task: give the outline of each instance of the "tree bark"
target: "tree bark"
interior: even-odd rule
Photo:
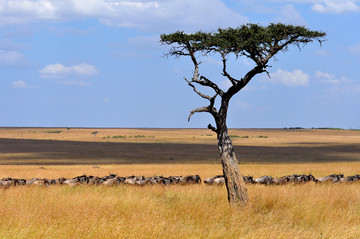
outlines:
[[[223,173],[225,178],[225,182],[228,194],[228,199],[229,203],[234,205],[245,206],[249,201],[247,190],[244,180],[240,172],[237,159],[234,151],[230,137],[229,138],[227,127],[223,124],[221,128],[218,128],[218,145],[220,153],[221,161],[223,169]]]

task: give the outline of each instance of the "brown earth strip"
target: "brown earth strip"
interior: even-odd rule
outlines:
[[[44,165],[59,164],[63,165],[84,164],[161,164],[188,163],[219,163],[219,159],[218,150],[216,145],[201,144],[176,144],[144,143],[129,143],[95,142],[62,141],[48,140],[16,139],[6,139],[0,138],[0,164],[5,165],[14,165],[27,164]],[[360,144],[348,144],[334,145],[332,144],[314,147],[310,144],[305,144],[301,146],[280,147],[260,146],[235,146],[235,150],[241,163],[290,163],[360,161]]]

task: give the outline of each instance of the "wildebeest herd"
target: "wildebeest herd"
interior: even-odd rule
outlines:
[[[82,175],[72,178],[66,178],[62,177],[57,179],[37,178],[28,179],[10,178],[2,178],[0,181],[0,187],[7,188],[11,186],[28,185],[46,186],[53,185],[65,185],[74,186],[83,184],[90,185],[104,185],[108,186],[125,185],[170,185],[177,184],[181,185],[200,184],[202,181],[199,175],[177,176],[171,176],[167,177],[159,176],[148,177],[140,176],[133,176],[123,177],[109,173],[109,175],[102,177]],[[330,182],[334,183],[353,182],[360,181],[360,175],[349,176],[345,178],[343,174],[332,174],[328,176],[316,178],[311,174],[307,175],[303,174],[302,175],[294,174],[281,177],[277,177],[265,176],[253,179],[253,176],[243,176],[245,183],[252,184],[277,185],[283,185],[291,183],[303,183],[312,182],[319,183]],[[204,180],[205,185],[222,185],[225,183],[225,179],[223,175],[218,175]]]
[[[109,175],[103,177],[91,176],[83,175],[72,178],[66,178],[62,177],[57,179],[39,178],[26,179],[10,178],[11,177],[0,179],[0,187],[5,187],[23,185],[37,185],[41,186],[58,185],[65,185],[74,186],[82,184],[93,185],[104,185],[109,186],[122,185],[153,185],[157,184],[162,185],[179,184],[183,185],[192,184],[201,184],[201,179],[199,175],[179,176],[172,176],[168,177],[158,176],[149,177],[139,176],[132,176],[124,177],[118,176],[114,174],[109,173]]]
[[[351,182],[360,181],[360,175],[357,175],[345,177],[343,174],[333,174],[323,177],[316,178],[311,174],[308,175],[304,174],[301,175],[295,174],[291,175],[287,175],[282,177],[276,177],[274,178],[270,176],[263,176],[255,179],[251,176],[243,176],[245,183],[255,184],[274,185],[284,185],[290,183],[302,183],[313,182],[318,183],[331,182],[335,183],[340,182]],[[204,183],[208,185],[221,185],[225,183],[225,179],[223,175],[217,175],[217,176],[205,179]]]

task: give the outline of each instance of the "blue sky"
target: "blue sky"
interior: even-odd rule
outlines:
[[[235,128],[331,127],[350,128],[360,128],[360,80],[359,76],[360,50],[360,0],[354,0],[199,0],[126,0],[0,0],[0,126],[87,127],[148,127],[171,128],[203,128],[214,121],[207,113],[195,114],[189,123],[187,117],[192,109],[203,106],[208,103],[195,94],[183,79],[192,77],[193,66],[188,58],[163,58],[167,48],[159,43],[160,34],[182,30],[189,33],[200,30],[213,32],[219,27],[235,27],[249,22],[264,25],[274,22],[306,26],[312,30],[321,30],[327,33],[326,41],[321,48],[315,41],[300,50],[292,46],[286,54],[280,53],[275,61],[271,61],[270,79],[265,74],[257,76],[231,100],[227,126]],[[202,60],[200,72],[226,89],[229,84],[221,75],[219,58],[212,56]],[[245,58],[231,59],[227,70],[234,76],[241,79],[252,66],[252,62]]]

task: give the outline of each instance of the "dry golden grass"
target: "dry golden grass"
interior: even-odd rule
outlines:
[[[348,184],[319,184],[309,183],[302,185],[268,186],[256,185],[247,185],[251,204],[241,209],[228,206],[225,186],[215,187],[202,185],[184,186],[147,186],[143,187],[123,186],[114,187],[88,186],[69,187],[65,186],[0,188],[0,238],[257,238],[360,238],[360,183]],[[0,145],[0,163],[13,164],[21,158],[25,162],[40,165],[1,165],[0,170],[0,177],[31,178],[36,177],[45,178],[74,177],[82,174],[104,176],[111,172],[121,176],[138,175],[150,176],[157,175],[180,175],[199,174],[203,179],[222,173],[221,164],[202,163],[195,157],[190,160],[191,164],[184,164],[174,161],[167,161],[169,157],[184,155],[184,148],[179,146],[171,147],[177,152],[155,152],[148,154],[149,161],[138,161],[145,163],[128,165],[110,164],[104,165],[98,156],[111,158],[123,151],[100,152],[107,144],[86,144],[81,147],[79,142],[70,147],[66,144],[61,144],[54,150],[56,142],[48,141],[43,148],[30,145],[34,141],[13,141],[15,145]],[[313,174],[317,177],[338,173],[349,175],[360,174],[359,151],[360,131],[322,130],[306,130],[236,129],[229,132],[240,137],[232,139],[235,145],[256,146],[252,151],[264,158],[262,162],[267,162],[270,153],[269,149],[276,150],[272,157],[279,157],[278,163],[241,164],[240,168],[243,174],[258,177],[265,175],[280,176],[297,173]],[[0,139],[37,139],[71,141],[102,142],[165,143],[192,143],[208,152],[204,144],[212,144],[216,147],[216,138],[209,130],[193,129],[176,130],[172,129],[69,129],[20,128],[12,129],[0,128]],[[326,159],[335,153],[340,155],[333,158],[331,163],[293,163],[304,157],[308,157],[307,161],[314,159]],[[167,153],[165,157],[155,164],[144,164],[152,161],[151,155]],[[53,162],[69,163],[74,164],[78,160],[89,165],[49,165]],[[253,154],[246,155],[246,148],[239,148],[238,155],[253,158]],[[297,155],[290,161],[288,157],[294,154],[300,154],[304,151],[314,150],[312,154]],[[134,147],[134,155],[144,146],[149,150],[149,145]],[[340,162],[348,154],[351,162]],[[113,147],[129,147],[129,144],[117,144]],[[61,133],[48,133],[56,130],[61,130]],[[127,138],[112,138],[121,135]],[[195,152],[186,152],[185,157]],[[91,133],[98,130],[96,137]],[[96,147],[96,151],[91,151],[92,147]],[[166,145],[159,148],[166,150]],[[96,157],[89,157],[96,153]],[[140,135],[146,137],[134,137]]]
[[[143,187],[129,186],[108,187],[102,186],[80,186],[76,187],[60,186],[38,187],[16,187],[0,190],[0,238],[355,238],[360,238],[360,184],[319,184],[310,183],[302,185],[268,186],[256,185],[247,185],[251,203],[248,207],[241,209],[228,206],[225,187],[199,185],[187,186],[147,186]],[[125,176],[133,174],[149,176],[162,174],[166,176],[199,173],[203,178],[221,173],[221,165],[103,165],[96,169],[91,166],[45,166],[45,170],[37,166],[3,166],[0,170],[0,177],[58,177],[62,176],[73,177],[84,173],[101,176],[110,172]],[[277,176],[293,173],[312,173],[317,176],[323,176],[335,172],[341,172],[347,175],[359,173],[360,163],[332,163],[330,164],[300,164],[296,165],[278,164],[274,165],[250,164],[240,165],[244,174],[252,174],[257,177],[266,174]]]

